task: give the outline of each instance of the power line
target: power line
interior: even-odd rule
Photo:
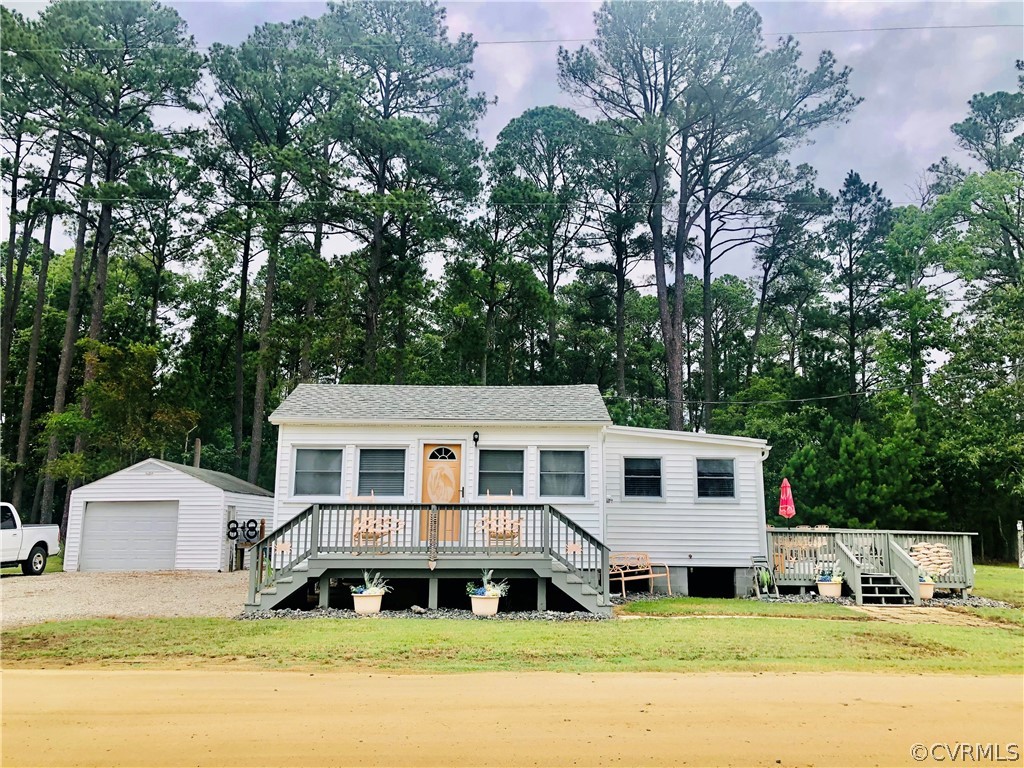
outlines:
[[[280,205],[326,205],[363,203],[367,200],[383,200],[384,198],[373,197],[373,193],[368,193],[360,199],[345,198],[325,200],[307,199],[281,199]],[[103,198],[97,197],[79,198],[91,203],[139,203],[143,202],[162,203],[173,203],[177,199],[159,198],[143,198],[126,196],[115,198]],[[486,203],[481,205],[487,209],[517,207],[531,208],[545,206],[569,207],[578,205],[585,206],[584,202],[569,203],[551,202],[510,202],[493,205]],[[253,205],[275,205],[275,201],[264,199],[252,199],[218,198],[214,197],[198,198],[185,196],[190,200],[197,202],[202,201],[208,202]],[[387,203],[386,208],[393,209],[408,206],[410,210],[425,209],[431,203],[397,199]],[[888,201],[894,205],[917,205],[916,201]],[[795,207],[807,207],[806,203],[795,203]],[[647,203],[640,206],[630,206],[639,209],[646,209]],[[462,201],[463,204],[472,205],[474,203]],[[773,201],[781,204],[786,201]]]
[[[857,33],[938,30],[960,30],[977,29],[1024,28],[1024,24],[978,24],[976,25],[934,25],[879,27],[791,31],[767,31],[762,33],[765,37]],[[551,38],[549,39],[529,39],[478,41],[477,45],[545,44],[558,43],[593,43],[598,38]],[[690,39],[684,36],[668,37],[633,38],[641,42]]]
[[[1023,29],[1024,24],[966,24],[962,25],[924,25],[789,31],[768,31],[761,33],[766,37],[774,37],[888,32],[968,30],[995,29]],[[546,38],[499,40],[479,40],[473,42],[479,46],[563,44],[568,43],[580,44],[596,42],[597,38]],[[78,52],[118,52],[126,50],[124,46],[103,47],[43,48],[9,48],[5,50],[14,53],[61,53],[73,51]],[[345,44],[344,46],[351,49],[393,46],[391,42],[364,41]],[[660,37],[633,38],[639,42],[657,42],[690,39],[686,36],[658,36]],[[277,46],[259,46],[248,44],[243,41],[239,46],[224,45],[225,48],[238,48],[243,46],[251,50],[274,50]],[[211,51],[216,44],[194,47],[198,51]],[[146,50],[179,47],[171,45],[153,45]]]
[[[927,383],[909,382],[905,385],[846,393],[799,398],[785,398],[765,400],[696,400],[630,395],[625,396],[610,394],[601,396],[607,400],[622,400],[628,402],[652,402],[661,404],[674,403],[686,405],[746,405],[799,404],[866,396],[891,392],[902,392],[909,388],[920,387],[926,387]],[[1019,371],[1015,368],[999,368],[994,371],[985,371],[985,373],[1014,373],[1019,375]],[[967,379],[967,376],[943,376],[948,380],[958,380]],[[976,382],[980,376],[974,376],[969,379]]]

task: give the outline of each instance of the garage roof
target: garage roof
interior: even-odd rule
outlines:
[[[247,482],[227,473],[175,463],[158,459],[150,460],[168,468],[182,472],[213,486],[228,492],[238,493],[268,497],[272,497],[273,493],[253,484]]]
[[[450,422],[495,423],[542,423],[611,424],[610,418],[597,385],[547,386],[443,386],[421,385],[334,385],[300,384],[270,416],[271,423],[338,424]]]

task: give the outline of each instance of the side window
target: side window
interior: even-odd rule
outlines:
[[[734,459],[697,459],[697,492],[698,498],[735,498]]]
[[[12,530],[16,528],[13,511],[5,507],[0,510],[0,529],[5,530]]]
[[[633,458],[625,457],[624,462],[624,496],[629,497],[662,497],[662,464],[660,458]]]

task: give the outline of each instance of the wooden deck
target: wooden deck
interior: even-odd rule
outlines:
[[[421,577],[429,581],[430,607],[437,608],[437,578],[479,578],[481,568],[494,569],[496,578],[528,575],[538,579],[538,606],[545,605],[543,590],[548,581],[589,611],[610,614],[609,550],[602,542],[549,504],[457,504],[453,505],[353,503],[332,505],[313,505],[254,545],[250,573],[248,609],[271,609],[316,578],[319,584],[321,605],[327,605],[330,578],[355,576],[369,568],[387,577]]]
[[[948,549],[951,556],[951,567],[946,573],[935,574],[936,589],[962,591],[974,587],[974,571],[971,544],[973,533],[820,528],[769,528],[767,533],[769,557],[778,586],[813,586],[818,573],[824,569],[841,568],[858,604],[864,603],[864,585],[879,575],[889,575],[900,584],[915,604],[919,604],[918,567],[910,555],[911,548],[918,543],[939,544]]]

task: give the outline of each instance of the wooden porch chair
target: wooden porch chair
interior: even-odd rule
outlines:
[[[507,510],[499,510],[486,513],[478,524],[478,528],[484,533],[486,546],[502,546],[517,550],[520,545],[522,526],[522,518]]]
[[[355,548],[372,548],[381,553],[390,541],[392,536],[404,528],[404,521],[392,515],[372,511],[356,512],[353,519],[352,532],[352,543]]]

